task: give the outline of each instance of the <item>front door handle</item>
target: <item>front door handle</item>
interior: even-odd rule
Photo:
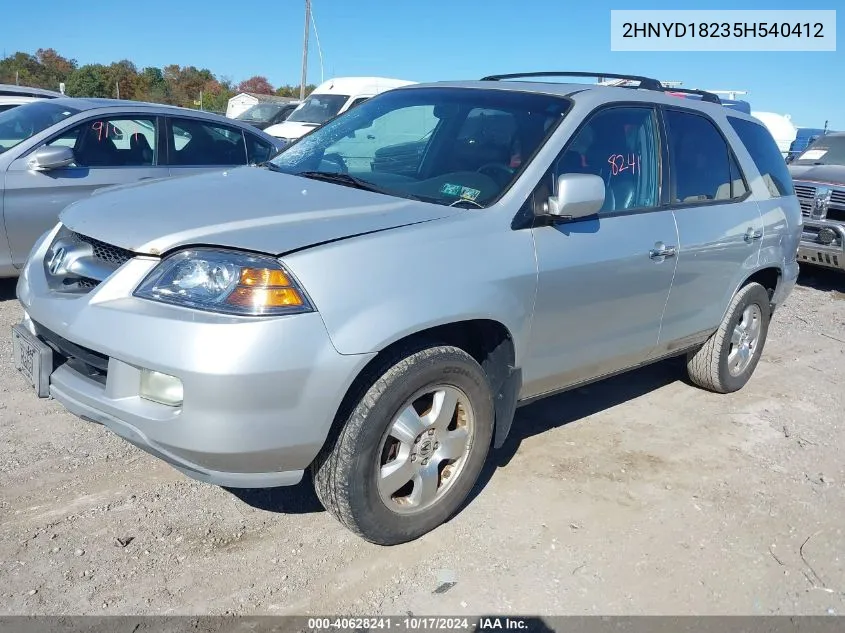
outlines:
[[[763,237],[763,230],[755,230],[750,226],[745,233],[745,240],[750,243]]]
[[[667,257],[673,257],[677,254],[677,250],[675,246],[667,246],[661,243],[657,243],[654,248],[649,251],[650,258],[657,260],[661,260]]]

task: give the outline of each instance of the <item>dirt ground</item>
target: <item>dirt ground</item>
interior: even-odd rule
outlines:
[[[681,363],[669,361],[520,409],[509,444],[492,457],[471,502],[455,519],[414,543],[386,549],[359,541],[322,510],[309,485],[263,491],[229,491],[191,480],[96,425],[74,418],[53,401],[38,400],[11,366],[10,326],[21,318],[12,283],[0,282],[0,614],[467,614],[845,614],[845,275],[803,272],[800,285],[774,318],[763,358],[752,381],[739,393],[724,397],[698,390],[685,381]]]

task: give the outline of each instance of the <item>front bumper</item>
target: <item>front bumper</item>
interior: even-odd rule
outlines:
[[[802,236],[799,246],[797,256],[799,262],[834,269],[845,270],[845,224],[823,220],[813,220],[805,219]],[[833,233],[833,240],[828,243],[819,236],[826,231]]]
[[[315,313],[272,318],[229,317],[164,305],[132,297],[132,290],[158,262],[152,258],[136,257],[87,294],[76,295],[50,291],[41,262],[49,240],[44,240],[24,267],[18,283],[18,297],[25,310],[24,325],[32,334],[48,332],[107,361],[107,371],[94,377],[60,354],[50,378],[50,395],[79,417],[103,424],[123,438],[197,479],[228,487],[272,487],[297,483],[324,443],[345,392],[373,355],[340,355],[332,345],[320,315]],[[140,370],[149,369],[180,378],[185,394],[181,406],[162,405],[140,397]]]

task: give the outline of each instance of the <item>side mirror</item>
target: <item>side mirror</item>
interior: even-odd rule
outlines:
[[[30,157],[27,163],[29,169],[41,171],[46,171],[66,167],[72,164],[75,159],[73,151],[70,147],[64,146],[44,146],[35,151]]]
[[[549,197],[545,210],[548,215],[568,220],[573,220],[591,216],[597,214],[604,204],[605,198],[605,184],[600,176],[589,174],[563,174],[558,177],[557,184],[557,195]]]

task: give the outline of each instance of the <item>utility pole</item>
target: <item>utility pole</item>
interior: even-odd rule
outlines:
[[[120,99],[119,80],[117,80],[116,83],[116,98],[119,99]]]
[[[305,23],[303,45],[302,68],[301,75],[300,100],[304,100],[307,76],[308,43],[310,27],[311,0],[305,0]]]

